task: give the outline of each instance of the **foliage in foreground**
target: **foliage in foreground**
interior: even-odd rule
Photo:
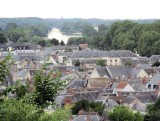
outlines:
[[[58,72],[54,70],[50,71],[47,71],[47,66],[45,66],[40,70],[38,71],[34,77],[34,88],[35,86],[33,93],[31,95],[31,101],[32,103],[37,105],[42,108],[45,108],[54,103],[56,97],[59,91],[62,90],[64,83],[64,81],[60,80],[61,74]]]
[[[160,121],[160,98],[154,103],[156,104],[152,104],[147,107],[148,113],[146,117],[145,118],[146,121]]]
[[[69,121],[70,115],[70,111],[67,109],[57,109],[57,110],[50,114],[44,113],[46,114],[44,114],[40,117],[39,121]]]
[[[90,102],[87,100],[80,100],[82,101],[77,101],[72,108],[71,107],[72,113],[73,115],[77,115],[80,110],[83,109],[83,110],[88,112],[89,111],[94,112],[98,112],[101,116],[105,107],[105,106],[101,104],[103,103],[95,102]]]
[[[37,121],[37,120],[40,116],[41,112],[40,114],[40,109],[39,109],[34,105],[28,104],[19,100],[13,99],[6,99],[8,100],[3,100],[5,101],[1,103],[0,108],[0,121]]]
[[[133,113],[133,111],[132,111],[126,107],[120,106],[116,107],[115,107],[113,111],[108,114],[108,117],[110,121],[143,121],[143,115],[138,112],[137,113]]]

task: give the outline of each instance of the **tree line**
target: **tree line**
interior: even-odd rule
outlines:
[[[113,23],[112,25],[108,27],[107,25],[103,24],[98,26],[98,30],[96,30],[93,26],[89,26],[84,29],[82,33],[83,36],[81,37],[74,37],[70,38],[67,44],[74,44],[87,43],[89,44],[91,48],[96,48],[102,50],[130,50],[135,52],[136,50],[140,55],[144,56],[148,56],[160,54],[160,21],[156,21],[152,23],[143,24],[125,20],[126,21],[121,21]]]

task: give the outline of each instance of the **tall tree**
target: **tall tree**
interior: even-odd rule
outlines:
[[[7,39],[2,31],[1,33],[0,31],[0,44],[2,44],[7,43]]]
[[[64,81],[60,80],[61,74],[58,72],[54,70],[48,72],[46,69],[47,67],[45,66],[35,74],[34,81],[34,85],[35,89],[32,95],[33,103],[36,104],[41,107],[44,108],[48,106],[54,102],[57,95],[59,91],[63,89],[63,87]]]

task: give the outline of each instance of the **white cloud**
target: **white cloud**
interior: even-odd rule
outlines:
[[[4,0],[2,1],[1,2],[0,13],[0,17],[32,17],[53,18],[61,18],[62,16],[65,18],[96,18],[115,19],[135,19],[156,18],[160,18],[160,14],[158,13],[160,10],[159,4],[159,0]]]

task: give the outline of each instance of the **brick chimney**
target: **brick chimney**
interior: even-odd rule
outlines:
[[[91,121],[90,118],[90,116],[88,112],[86,121]]]
[[[69,121],[73,121],[73,118],[71,114]]]

